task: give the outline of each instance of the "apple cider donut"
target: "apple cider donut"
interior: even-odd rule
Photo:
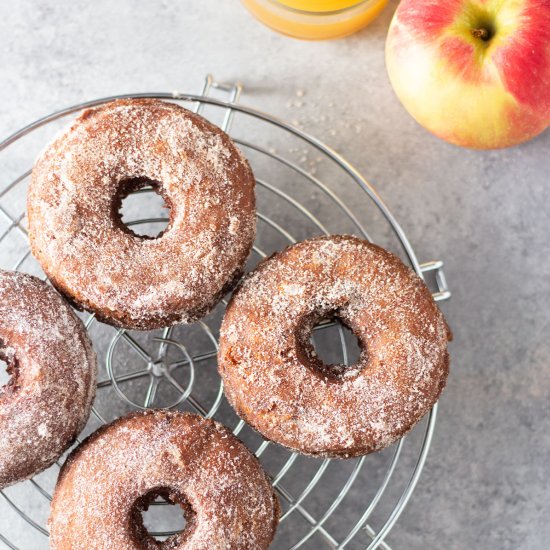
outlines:
[[[246,278],[233,296],[222,324],[218,360],[227,398],[240,416],[267,438],[304,454],[332,457],[349,457],[363,455],[386,447],[410,430],[436,402],[445,385],[448,373],[447,343],[451,336],[445,321],[423,281],[392,254],[366,241],[350,236],[325,236],[298,243],[264,261]],[[351,366],[324,364],[316,354],[310,339],[314,327],[322,320],[335,317],[355,333],[361,348],[360,358]]]
[[[219,423],[188,413],[149,410],[130,414],[95,432],[73,452],[61,470],[52,502],[50,520],[50,543],[52,550],[159,550],[266,550],[272,541],[279,517],[279,504],[270,484],[258,461],[234,435]],[[185,529],[161,543],[146,531],[141,513],[159,496],[180,506],[186,519]]]
[[[69,128],[48,147],[35,164],[28,196],[29,231],[32,251],[53,284],[78,307],[94,312],[101,320],[120,327],[146,330],[182,322],[191,322],[205,315],[238,279],[252,246],[255,232],[255,181],[248,163],[226,134],[203,118],[175,104],[149,99],[124,99],[84,111]],[[125,196],[147,185],[152,186],[163,198],[170,211],[169,225],[157,238],[136,235],[121,220],[119,210]]]
[[[0,270],[0,357],[6,364],[10,378],[7,384],[0,388],[0,489],[31,477],[52,465],[73,442],[87,421],[95,393],[96,359],[84,327],[70,307],[55,290],[37,278],[25,274]]]

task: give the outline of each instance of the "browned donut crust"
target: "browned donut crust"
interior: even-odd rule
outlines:
[[[158,410],[130,414],[95,432],[73,452],[61,470],[52,502],[50,520],[50,543],[52,550],[159,550],[262,550],[268,547],[273,538],[280,513],[278,501],[268,480],[258,461],[234,435],[219,423],[192,414]],[[147,533],[140,514],[159,494],[182,507],[187,523],[184,531],[161,544]]]
[[[66,302],[48,285],[36,278],[25,274],[0,270],[0,358],[6,362],[10,379],[6,385],[0,388],[0,489],[12,484],[29,478],[50,466],[72,443],[87,421],[95,392],[96,358],[83,325]]]
[[[203,118],[175,104],[148,99],[128,99],[111,102],[83,112],[69,128],[49,146],[36,162],[28,195],[29,234],[33,253],[54,285],[78,307],[92,311],[102,320],[113,325],[136,329],[151,329],[182,322],[190,322],[205,315],[240,276],[255,237],[255,181],[248,163],[226,134]],[[125,195],[147,184],[153,185],[171,208],[169,226],[158,238],[137,236],[123,224],[118,211]]]
[[[326,236],[298,243],[264,261],[246,278],[231,300],[222,325],[218,360],[227,398],[239,415],[267,438],[302,453],[332,457],[349,457],[363,455],[386,447],[409,431],[436,402],[445,385],[448,373],[447,343],[451,336],[444,319],[425,284],[394,255],[366,241],[350,236]],[[321,319],[336,317],[353,331],[362,349],[358,362],[350,367],[322,364],[309,340],[312,329]]]

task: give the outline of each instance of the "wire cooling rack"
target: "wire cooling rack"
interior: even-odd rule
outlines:
[[[281,501],[282,517],[273,548],[390,549],[385,539],[405,507],[419,479],[434,432],[437,404],[414,431],[387,450],[364,457],[345,461],[305,458],[264,440],[237,417],[226,402],[216,368],[217,335],[226,302],[225,298],[211,315],[194,324],[145,333],[122,330],[99,323],[91,314],[79,314],[88,328],[100,361],[100,376],[92,416],[79,441],[101,425],[132,410],[159,407],[193,411],[226,424],[251,448],[268,472]],[[208,117],[230,133],[251,161],[257,180],[258,210],[258,234],[248,268],[270,253],[305,237],[326,233],[349,232],[373,240],[399,254],[422,277],[429,276],[437,302],[450,298],[440,260],[420,264],[406,235],[383,201],[357,170],[326,145],[297,128],[264,113],[238,104],[242,89],[239,84],[219,84],[208,75],[201,95],[173,93],[134,94],[130,97],[153,97],[180,103]],[[0,143],[0,267],[44,276],[28,248],[25,212],[25,196],[34,157],[72,114],[116,98],[109,97],[73,106],[33,122]],[[0,492],[0,544],[16,550],[47,548],[49,502],[64,455],[54,466],[33,479]],[[123,221],[137,233],[155,235],[167,224],[166,211],[151,188],[144,188],[123,204]],[[356,345],[343,326],[326,322],[314,330],[315,345],[325,361],[353,363]],[[161,540],[185,526],[180,512],[158,500],[143,519],[151,533]]]

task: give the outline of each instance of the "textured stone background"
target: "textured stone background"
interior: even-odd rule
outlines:
[[[385,35],[396,1],[392,1],[381,17],[369,28],[351,38],[334,42],[310,43],[291,40],[270,32],[251,18],[237,1],[166,0],[150,2],[61,0],[57,2],[1,0],[0,5],[0,138],[50,111],[88,99],[116,93],[147,91],[198,91],[207,71],[220,80],[241,80],[246,88],[243,102],[292,121],[328,143],[354,163],[377,188],[405,228],[421,260],[443,258],[454,299],[443,307],[456,336],[452,348],[452,375],[442,400],[434,443],[423,475],[411,502],[388,540],[394,549],[547,549],[550,538],[550,484],[548,475],[550,392],[550,293],[547,288],[550,277],[550,132],[525,145],[506,151],[480,153],[457,149],[430,136],[407,115],[392,93],[384,68],[383,49]],[[18,523],[0,501],[0,533],[9,535]],[[25,549],[41,548],[45,540],[23,525]],[[342,197],[352,196],[347,188],[341,188]]]

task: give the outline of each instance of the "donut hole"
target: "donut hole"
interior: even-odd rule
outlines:
[[[0,394],[9,390],[15,390],[17,386],[17,376],[18,372],[17,367],[17,362],[15,358],[9,356],[4,350],[0,348]]]
[[[346,322],[339,316],[339,312],[335,310],[321,315],[317,314],[305,320],[299,333],[299,343],[298,356],[306,366],[325,377],[333,379],[338,379],[352,372],[359,371],[367,359],[367,351],[365,346]]]
[[[160,549],[168,549],[176,547],[183,543],[185,536],[194,517],[194,513],[187,499],[178,492],[166,487],[160,487],[151,490],[137,500],[132,510],[132,524],[134,528],[134,535],[137,541],[142,544],[146,542],[154,545]],[[172,532],[178,532],[173,535],[166,534]]]
[[[169,202],[163,193],[161,184],[144,176],[138,178],[127,178],[120,181],[119,191],[115,199],[113,207],[115,220],[120,224],[121,229],[143,239],[158,239],[169,229],[171,214],[171,210]]]
[[[0,391],[8,384],[11,378],[11,377],[8,371],[9,367],[7,362],[0,356]]]

